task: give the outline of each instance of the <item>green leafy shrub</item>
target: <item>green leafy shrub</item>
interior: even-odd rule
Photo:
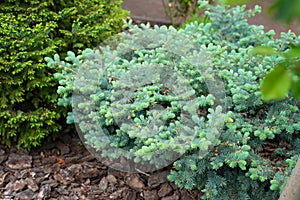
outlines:
[[[12,142],[16,142],[18,146],[22,146],[28,148],[39,145],[43,138],[52,133],[58,132],[61,128],[60,120],[67,110],[57,107],[57,83],[53,77],[54,70],[49,70],[44,62],[43,57],[72,50],[76,52],[81,52],[84,48],[96,46],[99,42],[120,31],[121,28],[128,13],[121,9],[121,1],[107,1],[103,0],[87,1],[21,1],[11,0],[9,1],[1,1],[0,6],[0,28],[1,26],[0,41],[1,45],[0,50],[0,85],[1,91],[0,134],[1,142],[10,146]]]
[[[73,107],[73,113],[69,113],[68,122],[78,124],[86,144],[104,157],[117,158],[121,157],[134,158],[136,162],[145,161],[155,165],[161,161],[172,161],[170,151],[182,156],[174,164],[174,168],[169,176],[179,187],[204,191],[203,199],[217,199],[221,200],[232,199],[263,199],[270,200],[277,199],[285,184],[298,158],[300,145],[299,135],[300,125],[299,101],[290,96],[278,102],[263,102],[260,87],[260,80],[284,58],[277,55],[262,56],[250,54],[255,46],[269,46],[280,52],[286,52],[295,44],[299,44],[300,38],[291,33],[282,33],[280,39],[274,39],[274,30],[265,33],[262,26],[249,25],[246,19],[261,10],[257,6],[254,11],[245,11],[245,7],[235,7],[230,9],[220,6],[208,6],[209,10],[206,14],[210,22],[205,24],[191,23],[181,30],[163,27],[151,28],[145,25],[141,28],[130,26],[130,34],[123,33],[118,44],[112,48],[103,48],[96,50],[86,49],[81,55],[75,56],[74,52],[69,52],[65,62],[57,55],[46,59],[50,67],[63,69],[61,73],[56,73],[55,77],[60,81],[60,105]],[[210,88],[207,74],[213,73],[204,69],[213,69],[224,84],[225,102],[218,103],[220,96]],[[164,70],[173,70],[188,82],[178,82],[162,73],[157,77],[153,76],[162,66]],[[156,124],[158,128],[147,129],[155,117],[164,123]],[[158,102],[164,110],[157,113],[149,112]],[[218,130],[224,116],[221,111],[226,112],[226,122],[219,136]],[[211,125],[218,127],[213,132],[207,129]],[[184,103],[193,100],[194,105]],[[218,83],[218,78],[213,78],[214,83]],[[147,84],[140,85],[145,79]],[[191,86],[185,88],[185,83]],[[168,81],[174,84],[173,88]],[[125,123],[120,123],[121,118]],[[126,96],[126,90],[130,95]],[[207,155],[202,154],[207,151]]]

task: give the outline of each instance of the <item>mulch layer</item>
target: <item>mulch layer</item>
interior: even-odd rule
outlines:
[[[76,135],[64,134],[61,138],[55,141],[46,144],[29,152],[23,149],[9,148],[0,145],[0,200],[33,200],[54,199],[62,200],[66,199],[75,200],[79,199],[92,200],[171,200],[197,200],[201,197],[201,191],[188,191],[184,189],[180,189],[166,179],[169,172],[167,169],[155,172],[147,175],[143,174],[135,174],[117,171],[104,165],[95,158],[90,152],[85,149],[80,140]]]

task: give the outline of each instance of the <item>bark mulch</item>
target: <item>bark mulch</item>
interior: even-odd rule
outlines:
[[[177,188],[173,183],[167,181],[168,169],[161,170],[147,175],[143,174],[133,174],[117,171],[102,164],[92,155],[84,147],[76,135],[64,134],[60,139],[46,144],[29,152],[23,149],[9,148],[0,145],[0,200],[23,200],[62,199],[109,200],[122,200],[193,200],[200,199],[201,194],[200,191],[189,191]]]

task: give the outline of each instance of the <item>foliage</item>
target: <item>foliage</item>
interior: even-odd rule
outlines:
[[[169,17],[173,26],[175,26],[176,19],[180,19],[182,23],[186,23],[197,20],[198,22],[200,16],[200,12],[201,8],[198,5],[198,1],[196,0],[170,0],[166,1],[169,2],[166,4],[165,0],[162,0],[163,5],[165,10]],[[209,0],[208,3],[211,4],[215,1],[213,0]]]
[[[43,138],[52,133],[58,132],[61,128],[60,121],[66,110],[57,107],[57,94],[56,92],[57,84],[52,75],[55,71],[47,68],[43,60],[44,56],[53,55],[58,52],[65,52],[71,49],[76,52],[81,52],[83,48],[96,46],[99,42],[120,30],[128,13],[121,9],[121,1],[107,1],[103,0],[87,1],[41,1],[37,0],[31,1],[24,1],[10,0],[8,1],[1,1],[0,5],[0,41],[1,45],[0,50],[0,85],[1,91],[0,134],[1,142],[9,146],[15,141],[19,147],[20,145],[29,149],[33,146],[39,145]]]
[[[293,95],[297,98],[300,98],[300,47],[298,43],[292,44],[291,43],[291,48],[286,51],[282,52],[278,52],[271,47],[263,46],[259,46],[253,49],[252,53],[259,55],[276,55],[282,57],[282,61],[278,63],[276,67],[266,75],[267,76],[263,79],[261,88],[262,90],[264,100],[280,99],[285,98],[289,95],[289,91],[291,90]],[[293,47],[292,45],[297,45]]]
[[[298,0],[292,0],[288,1],[282,0],[274,0],[270,6],[269,5],[268,12],[269,14],[273,14],[276,20],[280,20],[288,24],[289,24],[294,20],[298,20],[296,21],[300,22],[300,1]],[[219,0],[220,3],[222,3],[230,5],[239,5],[254,2],[258,1],[256,0]]]
[[[219,114],[222,121],[221,108],[211,108],[215,101],[215,97],[209,93],[200,69],[193,67],[186,57],[190,56],[199,59],[205,59],[204,55],[194,54],[195,43],[190,43],[189,36],[173,28],[168,28],[164,26],[152,29],[144,24],[142,29],[135,26],[130,25],[130,34],[124,33],[120,35],[120,44],[114,47],[115,51],[105,48],[94,51],[90,49],[83,51],[82,55],[76,56],[73,52],[69,52],[66,61],[61,61],[57,54],[54,59],[46,58],[49,67],[62,69],[62,73],[56,73],[55,77],[62,83],[58,91],[60,95],[59,104],[64,106],[73,105],[73,112],[68,115],[69,123],[77,122],[87,144],[106,156],[117,158],[123,155],[126,149],[125,157],[130,158],[159,167],[167,165],[190,148],[189,143],[206,151],[210,144],[217,142],[214,138],[217,133],[212,130],[211,135],[200,134],[207,128],[207,124],[216,124],[220,123],[215,119]],[[204,72],[210,64],[203,62],[203,68]],[[205,117],[198,115],[195,111],[202,110]],[[109,146],[115,147],[113,153]]]
[[[295,19],[300,23],[300,1],[296,0],[292,0],[288,2],[283,0],[277,0],[269,7],[268,11],[275,14],[275,19],[285,21],[283,22],[290,23]]]
[[[54,58],[47,58],[48,65],[53,68],[59,68],[63,71],[55,75],[60,82],[60,104],[64,106],[72,105],[74,109],[68,119],[70,123],[78,123],[89,146],[102,152],[102,156],[119,158],[123,152],[128,157],[135,157],[137,163],[141,160],[155,164],[162,160],[170,161],[168,150],[184,155],[174,163],[174,168],[168,178],[180,187],[203,190],[203,199],[261,199],[272,200],[277,199],[284,186],[291,171],[295,165],[300,151],[299,126],[300,115],[299,108],[299,100],[289,97],[280,101],[263,102],[259,81],[284,59],[281,55],[273,54],[264,56],[251,54],[256,46],[268,46],[281,53],[289,52],[293,44],[299,43],[300,38],[291,33],[282,33],[280,39],[274,39],[274,30],[265,33],[262,26],[249,25],[246,18],[260,11],[259,7],[246,11],[244,6],[229,8],[221,6],[211,6],[199,0],[200,5],[209,6],[206,14],[209,18],[209,23],[192,23],[180,30],[163,27],[151,28],[145,25],[141,28],[130,26],[130,34],[122,34],[118,45],[113,48],[104,48],[95,51],[88,49],[78,56],[70,51],[65,61],[61,60],[57,54]],[[203,69],[212,69],[222,80],[225,86],[226,106],[222,107],[222,111],[226,111],[226,122],[221,135],[216,132],[210,132],[206,126],[220,124],[220,108],[217,104],[218,96],[210,90],[205,75],[212,71],[199,71],[199,63],[203,63]],[[175,71],[187,80],[192,89],[185,88],[185,93],[181,92],[185,82],[177,82],[163,75],[154,78],[154,69],[159,72],[161,65]],[[173,94],[178,95],[184,102],[188,101],[187,97],[194,97],[197,113],[193,112],[191,104],[181,105]],[[147,129],[155,118],[166,123],[155,124],[160,132]],[[159,104],[166,110],[156,113],[150,108]],[[185,113],[192,117],[184,123],[180,123]],[[106,146],[117,147],[125,151],[110,151]],[[182,142],[175,140],[178,133]],[[212,62],[204,62],[203,56]],[[203,156],[203,151],[208,151],[207,155]],[[173,88],[167,80],[174,83]],[[117,123],[124,119],[126,123]],[[179,112],[180,105],[184,112]],[[160,83],[164,80],[166,85]]]
[[[247,13],[241,11],[243,7],[236,7],[226,10],[219,5],[207,13],[212,22],[205,24],[192,24],[186,28],[191,34],[196,32],[200,35],[199,39],[200,43],[220,45],[228,49],[216,55],[215,65],[220,69],[220,74],[227,83],[227,96],[231,103],[228,110],[232,111],[232,119],[226,123],[225,129],[220,138],[221,144],[215,147],[213,152],[204,159],[199,158],[197,150],[174,163],[175,169],[168,178],[181,187],[201,189],[204,193],[203,199],[277,199],[285,184],[288,176],[295,165],[299,152],[299,101],[291,97],[279,102],[263,103],[260,88],[260,82],[265,74],[284,59],[279,55],[255,56],[251,54],[255,46],[269,46],[280,52],[289,52],[291,45],[299,43],[300,38],[291,33],[282,33],[280,39],[273,40],[274,32],[270,31],[266,33],[262,32],[264,27],[249,25],[246,20]]]
[[[167,3],[163,0],[162,1],[164,8],[165,11],[168,15],[172,25],[174,26],[175,25],[175,21],[177,17],[183,18],[183,21],[185,21],[190,15],[195,13],[196,11],[197,5],[197,1],[193,0],[168,0]]]
[[[278,63],[277,67],[273,70],[267,74],[262,83],[261,89],[263,94],[263,100],[281,99],[287,97],[290,91],[292,91],[292,94],[299,99],[300,95],[300,48],[299,43],[291,44],[291,45],[287,52],[278,52],[271,47],[265,46],[259,46],[254,49],[252,53],[257,54],[266,55],[275,54],[279,55],[283,58],[282,62]],[[275,14],[275,19],[283,21],[289,24],[294,20],[298,20],[300,23],[300,1],[294,0],[288,2],[283,0],[276,0],[268,9],[269,13]],[[232,5],[242,4],[245,3],[252,2],[253,0],[228,0],[220,2]]]

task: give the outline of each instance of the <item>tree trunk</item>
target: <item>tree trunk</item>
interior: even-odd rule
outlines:
[[[294,169],[293,170],[288,182],[281,195],[280,196],[279,200],[300,200],[300,158],[299,158]]]

